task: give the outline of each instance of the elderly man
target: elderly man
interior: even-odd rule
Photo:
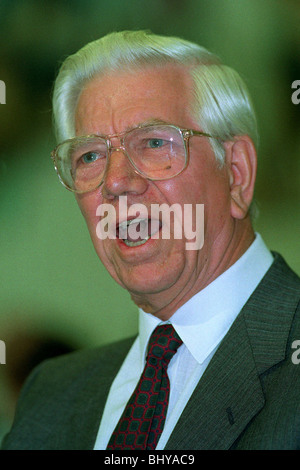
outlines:
[[[87,224],[97,254],[112,277],[129,292],[139,309],[139,335],[133,340],[127,340],[95,350],[82,351],[47,362],[36,369],[25,386],[20,399],[13,428],[4,441],[5,449],[275,449],[300,449],[299,418],[300,368],[292,361],[296,339],[300,339],[299,320],[300,281],[278,254],[271,254],[260,236],[253,231],[251,217],[256,171],[256,121],[248,92],[240,77],[204,48],[180,39],[129,31],[111,34],[88,45],[65,61],[56,80],[54,95],[54,115],[59,144],[52,155],[61,183],[74,193]],[[104,217],[111,209],[114,216]],[[161,208],[153,215],[153,206]]]

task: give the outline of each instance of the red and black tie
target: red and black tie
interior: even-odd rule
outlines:
[[[168,364],[182,342],[171,324],[165,324],[157,327],[151,335],[149,343],[146,364],[138,384],[129,400],[121,417],[109,441],[107,448],[109,450],[151,450],[155,449],[158,441],[163,429],[167,412],[170,389],[170,385],[167,370]]]

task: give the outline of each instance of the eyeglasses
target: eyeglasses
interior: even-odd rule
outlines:
[[[68,190],[78,193],[83,193],[93,191],[103,183],[110,154],[113,151],[122,151],[126,156],[137,173],[150,180],[164,180],[172,178],[178,175],[186,168],[188,161],[188,143],[191,136],[213,137],[210,135],[199,131],[183,129],[172,125],[146,125],[134,128],[124,133],[111,135],[91,135],[76,137],[60,143],[51,154],[57,174],[61,182]],[[120,138],[120,146],[116,147],[112,145],[111,138]]]

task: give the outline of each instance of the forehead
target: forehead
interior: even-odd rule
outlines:
[[[86,85],[80,95],[76,111],[76,133],[103,133],[110,134],[117,133],[151,120],[160,120],[184,127],[192,124],[191,113],[192,89],[192,80],[187,72],[180,66],[169,65],[162,67],[148,67],[141,70],[115,72],[99,76]]]

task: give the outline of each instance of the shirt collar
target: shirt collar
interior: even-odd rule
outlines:
[[[139,309],[139,336],[141,360],[144,361],[148,341],[154,329],[160,324],[171,323],[187,348],[197,362],[202,363],[221,341],[229,329],[236,317],[251,295],[273,262],[273,257],[258,233],[255,240],[245,253],[227,270],[201,291],[196,294],[177,310],[167,322],[163,322],[153,315]]]

